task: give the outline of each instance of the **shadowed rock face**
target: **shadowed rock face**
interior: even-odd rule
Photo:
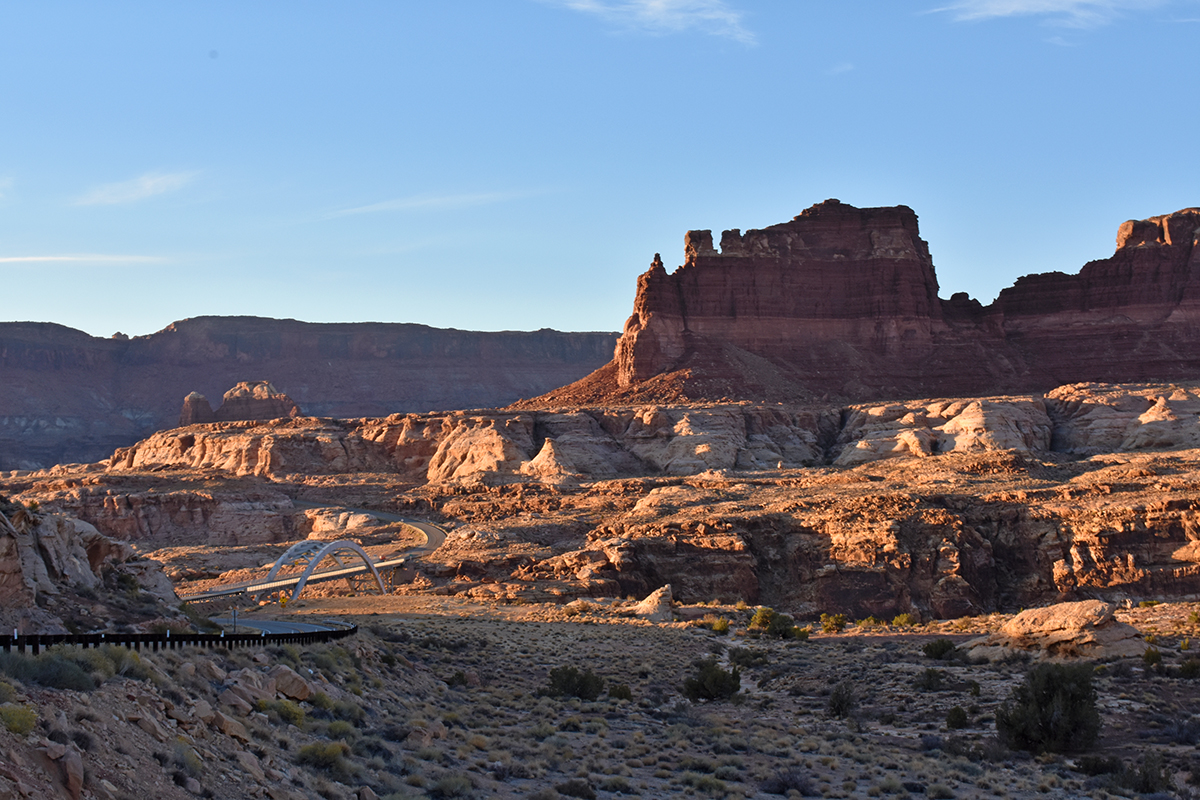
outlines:
[[[860,209],[829,199],[785,223],[747,232],[724,231],[718,253],[709,231],[689,231],[685,238],[685,264],[669,274],[658,257],[639,279],[634,308],[607,368],[533,403],[584,404],[614,400],[782,399],[831,396],[852,400],[1046,391],[1061,384],[1088,381],[1183,380],[1200,374],[1200,247],[1200,208],[1121,225],[1114,257],[1089,263],[1076,276],[1057,272],[1023,277],[986,308],[963,293],[942,301],[928,247],[919,235],[916,215],[906,206]]]
[[[420,325],[376,323],[321,324],[249,317],[203,317],[177,322],[150,336],[101,339],[52,323],[0,322],[0,470],[39,468],[63,462],[95,461],[154,432],[174,426],[180,418],[179,399],[194,391],[212,398],[239,382],[269,379],[309,414],[335,417],[385,416],[391,413],[443,409],[493,407],[545,392],[583,376],[609,359],[616,333],[506,332],[491,333],[438,329]]]

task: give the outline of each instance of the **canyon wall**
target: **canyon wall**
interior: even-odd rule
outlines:
[[[320,324],[249,317],[204,317],[177,322],[153,335],[102,339],[60,325],[22,322],[0,323],[0,470],[39,468],[65,462],[93,462],[179,421],[181,401],[193,391],[214,398],[238,382],[269,380],[311,416],[356,417],[438,409],[494,407],[549,390],[586,374],[609,359],[616,336],[610,333],[510,332],[490,333],[440,329],[408,324],[368,323]]]
[[[522,405],[529,407],[610,402],[719,399],[776,400],[829,397],[850,400],[1043,392],[1062,384],[1090,381],[1186,380],[1200,377],[1200,208],[1120,225],[1115,256],[1086,264],[1078,274],[1051,273],[1023,277],[986,307],[962,293],[941,300],[929,248],[919,235],[916,214],[906,206],[860,209],[829,199],[787,222],[760,230],[723,232],[718,252],[709,231],[687,232],[684,265],[669,273],[658,256],[638,281],[634,308],[609,364],[577,383]]]

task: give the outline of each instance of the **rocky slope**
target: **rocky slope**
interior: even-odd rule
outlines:
[[[1078,274],[1053,273],[1024,276],[986,308],[963,293],[941,300],[929,248],[919,235],[916,214],[906,206],[860,209],[829,199],[787,222],[760,230],[723,232],[719,252],[709,230],[686,233],[684,265],[668,273],[659,256],[639,279],[634,307],[609,365],[577,383],[523,404],[528,407],[638,400],[670,401],[727,398],[785,400],[829,396],[851,399],[1042,392],[1067,382],[1098,381],[1188,380],[1200,375],[1200,246],[1200,208],[1120,225],[1114,257],[1086,264]]]
[[[0,497],[0,630],[28,633],[60,633],[105,630],[113,618],[119,617],[123,623],[179,617],[178,601],[158,562],[135,558],[133,547],[103,534],[87,522],[67,515],[38,513]],[[140,606],[132,608],[130,600],[137,600]]]
[[[203,317],[177,322],[152,335],[101,339],[56,324],[19,322],[0,324],[0,470],[39,468],[65,462],[92,462],[178,421],[181,400],[194,391],[212,398],[238,382],[270,380],[311,415],[347,417],[436,409],[492,407],[544,392],[585,375],[609,359],[616,336],[610,333],[510,332],[488,333],[430,328],[422,325],[371,323],[322,324],[248,317]]]

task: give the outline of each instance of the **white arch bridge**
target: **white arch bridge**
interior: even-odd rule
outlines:
[[[405,568],[408,558],[403,558],[374,562],[361,546],[349,539],[326,542],[315,540],[303,540],[293,545],[274,562],[265,578],[226,585],[203,592],[180,595],[180,599],[189,602],[202,601],[244,594],[257,598],[265,594],[281,593],[290,602],[298,598],[308,583],[344,580],[352,593],[375,590],[384,595],[392,585],[396,570]],[[303,567],[300,573],[277,576],[282,568]],[[327,558],[335,564],[332,568],[316,569]]]

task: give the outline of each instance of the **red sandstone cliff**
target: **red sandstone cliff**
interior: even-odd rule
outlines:
[[[728,398],[782,400],[827,396],[854,399],[1029,392],[1080,381],[1180,380],[1200,376],[1200,208],[1121,225],[1114,257],[1087,264],[1077,276],[1059,273],[1025,276],[987,308],[962,293],[941,301],[929,248],[919,235],[916,214],[906,206],[861,209],[832,200],[811,207],[791,221],[760,230],[723,232],[720,251],[713,247],[711,231],[690,231],[685,237],[685,264],[669,274],[658,257],[638,281],[637,298],[611,363],[581,381],[525,405]]]

